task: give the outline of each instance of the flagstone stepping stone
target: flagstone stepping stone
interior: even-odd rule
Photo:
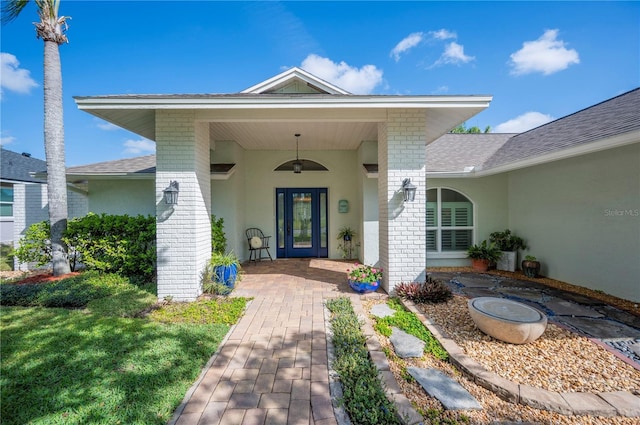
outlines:
[[[395,314],[395,310],[391,308],[385,303],[380,303],[382,304],[377,304],[372,307],[370,311],[371,314],[376,317],[382,318],[390,316],[392,316]]]
[[[570,316],[577,316],[599,318],[604,317],[604,316],[592,308],[554,297],[548,300],[546,300],[542,303],[550,310],[553,311],[555,315]]]
[[[640,339],[640,330],[631,327],[613,320],[582,317],[563,316],[558,318],[559,322],[567,324],[585,334],[597,338],[605,340],[612,339]]]
[[[402,358],[418,358],[423,357],[425,342],[416,337],[405,332],[396,327],[392,327],[392,333],[389,339],[392,344],[397,355]]]
[[[547,316],[538,310],[527,305],[511,300],[492,297],[481,297],[468,300],[468,307],[470,314],[476,325],[481,331],[499,340],[515,344],[521,344],[534,341],[545,331],[547,324]]]
[[[488,277],[477,275],[471,275],[469,276],[460,276],[453,279],[455,281],[467,287],[492,287],[496,286],[496,281],[490,277]]]
[[[436,369],[426,369],[414,367],[408,367],[407,370],[416,380],[430,396],[434,397],[440,401],[446,410],[463,410],[468,409],[481,410],[483,406],[465,389],[456,381],[448,377],[448,376]]]
[[[497,288],[497,292],[506,296],[512,297],[538,302],[542,301],[543,297],[543,294],[541,290],[530,288]]]

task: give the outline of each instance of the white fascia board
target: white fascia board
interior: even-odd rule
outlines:
[[[640,143],[640,130],[636,130],[627,133],[621,134],[597,141],[550,153],[525,159],[520,161],[514,162],[493,168],[474,172],[474,177],[481,177],[493,175],[511,171],[569,158],[624,146],[636,143]]]
[[[86,180],[104,180],[117,179],[136,180],[140,180],[155,179],[155,173],[115,173],[93,173],[75,174],[67,173],[67,178],[69,181]]]
[[[80,110],[105,109],[249,109],[278,108],[282,109],[293,108],[313,108],[320,109],[324,108],[403,109],[464,108],[487,108],[493,96],[355,96],[341,96],[335,97],[329,95],[318,98],[312,96],[306,97],[235,97],[193,98],[153,97],[149,98],[139,97],[101,97],[74,98]]]
[[[427,170],[426,176],[428,179],[431,178],[470,178],[477,177],[475,172],[465,172],[461,171],[449,172],[428,172]]]

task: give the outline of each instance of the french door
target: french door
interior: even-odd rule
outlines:
[[[328,257],[328,204],[327,188],[276,188],[277,242],[277,256],[281,258]]]

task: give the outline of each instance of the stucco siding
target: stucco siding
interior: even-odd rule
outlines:
[[[244,214],[246,227],[257,227],[262,229],[265,234],[272,236],[272,257],[275,253],[276,237],[276,221],[275,188],[328,188],[329,228],[328,232],[329,258],[341,258],[337,249],[336,235],[341,227],[348,226],[358,229],[361,217],[360,204],[357,199],[358,191],[358,180],[361,174],[361,164],[357,165],[357,151],[300,151],[299,157],[315,161],[328,168],[329,172],[315,171],[304,171],[300,174],[282,171],[272,171],[279,165],[292,159],[296,152],[276,151],[246,151],[245,156],[245,168],[244,173],[246,185]],[[349,201],[349,213],[338,213],[338,202],[341,198]],[[245,254],[248,259],[248,248],[245,246]]]
[[[116,180],[93,180],[89,183],[88,210],[92,212],[100,214],[129,215],[156,215],[155,196],[155,178],[149,179],[144,179],[126,180],[122,179]]]
[[[480,178],[457,178],[451,179],[439,178],[428,178],[426,184],[428,189],[437,188],[445,188],[457,191],[469,198],[474,203],[474,243],[478,243],[485,239],[488,239],[491,232],[503,230],[509,226],[509,205],[507,192],[508,184],[508,177],[502,174]],[[438,258],[437,254],[429,252],[427,256],[427,267],[452,266],[470,266],[470,260],[464,255],[457,258]]]
[[[528,253],[536,256],[542,263],[541,274],[566,282],[598,290],[630,300],[640,301],[640,142],[632,145],[546,164],[509,173],[509,216],[510,228],[526,239],[530,248]]]

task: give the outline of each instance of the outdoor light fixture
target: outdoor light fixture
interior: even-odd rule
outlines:
[[[298,154],[298,139],[300,135],[301,134],[297,133],[294,135],[296,138],[296,161],[293,162],[293,169],[294,173],[298,174],[302,172],[302,163],[299,159]]]
[[[402,183],[402,187],[404,195],[404,201],[407,202],[412,202],[415,200],[415,196],[417,187],[411,183],[410,179],[409,178],[405,178]]]
[[[165,203],[169,205],[177,205],[178,201],[179,187],[179,183],[176,181],[170,181],[169,186],[163,190],[164,198]]]

